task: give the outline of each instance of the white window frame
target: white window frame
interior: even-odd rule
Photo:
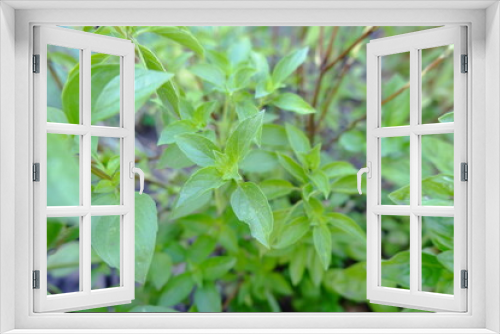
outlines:
[[[135,159],[135,130],[134,87],[135,46],[130,41],[112,37],[98,35],[51,26],[34,26],[34,53],[39,56],[39,73],[33,76],[34,93],[33,100],[34,144],[33,148],[34,162],[39,164],[39,181],[33,184],[34,206],[33,226],[34,234],[34,269],[39,271],[39,288],[34,290],[34,312],[70,311],[85,309],[101,306],[129,303],[134,299],[135,283],[134,230],[134,181],[131,177]],[[79,124],[47,123],[47,47],[50,45],[79,50],[80,93]],[[70,293],[47,295],[47,221],[48,217],[77,217],[79,221],[79,265],[79,291]],[[47,206],[47,149],[47,134],[77,135],[80,139],[79,156],[79,206]],[[119,216],[120,232],[120,283],[117,287],[102,289],[91,289],[91,232],[92,216],[112,216]],[[119,125],[114,127],[91,125],[91,56],[92,52],[118,56],[120,60],[120,100]],[[91,139],[93,137],[110,137],[118,139],[120,143],[120,205],[91,205]]]
[[[397,3],[398,9],[391,9],[393,2],[371,1],[369,6],[363,1],[308,2],[300,1],[285,3],[280,1],[227,3],[222,4],[215,1],[194,4],[187,2],[137,2],[79,1],[74,3],[42,1],[32,2],[9,1],[0,4],[0,68],[2,72],[0,79],[1,106],[0,121],[0,174],[2,185],[0,192],[0,255],[1,331],[15,330],[11,333],[36,333],[48,328],[51,333],[77,333],[76,329],[87,329],[87,333],[105,333],[106,329],[129,333],[160,332],[198,332],[243,332],[258,332],[387,333],[492,333],[500,331],[499,261],[500,179],[498,168],[500,161],[500,137],[498,133],[500,101],[500,14],[497,1],[476,2],[472,1],[456,2],[439,1],[429,2],[407,1]],[[407,25],[411,26],[426,25],[459,24],[468,26],[470,46],[468,52],[470,58],[468,82],[469,88],[468,144],[470,153],[469,220],[468,266],[469,270],[468,312],[424,314],[413,313],[383,314],[316,313],[300,314],[33,314],[31,275],[32,263],[30,255],[32,251],[32,187],[31,176],[32,106],[28,98],[32,93],[31,61],[32,27],[37,24],[84,25],[100,24],[105,25]],[[145,9],[122,9],[126,6]],[[11,141],[13,135],[16,140],[13,146]],[[10,198],[15,188],[15,199]],[[132,330],[142,324],[142,329]],[[70,8],[53,10],[65,6]]]
[[[367,296],[372,303],[407,307],[428,310],[463,312],[467,310],[467,290],[461,287],[461,270],[467,270],[467,240],[466,236],[467,218],[467,182],[461,180],[461,163],[467,163],[466,121],[467,111],[467,73],[461,73],[461,56],[467,54],[466,27],[458,25],[431,29],[373,40],[367,44],[367,160],[371,176],[367,180]],[[422,239],[422,220],[423,216],[452,217],[454,221],[454,263],[453,294],[434,293],[422,291]],[[453,56],[445,60],[452,63],[454,72],[452,76],[454,91],[452,98],[454,114],[454,123],[422,124],[422,88],[421,73],[422,69],[421,58],[422,49],[454,45]],[[422,135],[454,134],[454,206],[425,206],[421,204],[422,188]],[[387,215],[405,216],[409,218],[410,239],[410,289],[404,289],[385,287],[381,284],[382,271],[381,262],[382,228],[382,217]],[[384,115],[381,107],[383,83],[381,79],[383,56],[405,53],[409,53],[408,69],[410,73],[409,104],[410,113],[409,124],[404,126],[382,127]],[[410,205],[383,205],[381,199],[382,192],[381,179],[382,162],[381,157],[383,138],[398,137],[407,136],[410,141],[409,155]]]

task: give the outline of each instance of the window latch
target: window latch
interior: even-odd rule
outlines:
[[[367,167],[361,168],[357,173],[357,188],[360,195],[362,194],[361,183],[362,183],[361,178],[363,173],[367,173],[367,178],[370,179],[372,175],[371,170],[371,162],[367,162]]]
[[[137,175],[138,173],[140,180],[140,192],[138,193],[142,194],[143,193],[144,185],[144,177],[145,179],[144,173],[141,169],[134,166],[134,162],[132,160],[129,164],[129,169],[130,173],[129,175],[131,179],[134,179],[136,173]]]

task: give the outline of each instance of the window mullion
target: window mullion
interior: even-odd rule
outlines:
[[[411,293],[417,293],[419,289],[420,273],[420,252],[419,217],[415,214],[414,209],[419,205],[420,181],[420,152],[419,137],[414,131],[419,122],[419,92],[420,88],[419,79],[419,58],[417,49],[410,49],[410,126],[411,130],[410,137],[410,206],[411,210],[410,215],[410,289]]]
[[[83,52],[81,67],[81,113],[82,125],[90,130],[91,120],[91,49],[85,48]],[[81,282],[83,282],[83,291],[87,293],[91,292],[91,216],[89,211],[82,218],[83,229],[81,229],[82,233],[80,243],[82,248],[82,259]],[[83,206],[90,209],[91,203],[91,134],[89,130],[83,135],[82,146],[82,164],[81,169],[83,174],[81,180],[81,189],[83,201]]]

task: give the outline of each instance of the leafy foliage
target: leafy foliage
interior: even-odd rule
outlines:
[[[401,27],[189,27],[79,27],[85,31],[130,39],[136,44],[136,162],[146,173],[146,195],[136,195],[136,298],[132,303],[105,310],[118,312],[323,311],[395,311],[399,309],[368,304],[366,300],[366,239],[363,197],[357,196],[355,173],[365,163],[365,122],[364,39],[357,38],[368,30],[370,38],[393,35],[418,29]],[[424,286],[428,291],[449,292],[453,285],[452,221],[436,218],[425,225],[423,242]],[[49,101],[48,121],[79,123],[78,62],[73,54],[55,52],[49,55],[56,77],[50,79],[61,100]],[[430,158],[424,169],[424,203],[431,205],[449,205],[453,198],[452,168],[449,163],[450,141],[445,138],[434,138],[427,153]],[[92,87],[93,123],[98,125],[118,115],[120,96],[115,94],[120,65],[101,55],[93,55],[91,74],[99,77],[99,84]],[[99,142],[94,147],[92,177],[93,201],[107,205],[116,204],[119,197],[119,171],[112,145]],[[61,277],[74,271],[78,257],[74,224],[48,221],[49,271],[53,277]],[[394,216],[384,231],[391,242],[383,246],[385,283],[406,288],[409,274],[400,266],[408,257],[408,230]],[[110,242],[120,230],[115,217],[99,217],[99,224],[92,228],[93,276],[113,278],[119,268],[119,260]],[[410,188],[404,178],[408,170],[398,167],[406,142],[400,140],[383,153],[384,196],[394,204],[408,204]],[[70,135],[50,143],[50,160],[57,166],[59,183],[69,185],[78,173],[77,153],[68,157],[78,146]],[[436,122],[453,122],[453,111],[440,102],[445,93],[441,93],[439,101],[428,98],[424,104]],[[79,199],[63,194],[54,176],[48,190],[54,203]],[[397,108],[387,104],[390,122],[401,122],[408,118],[409,108]],[[395,91],[406,84],[402,75],[391,77],[389,84]],[[400,73],[402,64],[394,63],[388,73]],[[426,76],[431,85],[437,76],[430,71]],[[283,38],[272,39],[273,32]]]

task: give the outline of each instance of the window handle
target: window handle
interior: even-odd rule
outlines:
[[[367,173],[367,178],[370,179],[371,177],[371,162],[368,162],[368,166],[360,169],[357,173],[357,188],[360,195],[362,194],[361,184],[362,182],[361,178],[363,173]]]
[[[134,180],[135,174],[139,174],[140,184],[140,189],[139,193],[141,194],[143,193],[144,185],[144,177],[145,179],[144,173],[141,169],[134,166],[134,162],[130,162],[129,166],[130,174],[130,178]]]

